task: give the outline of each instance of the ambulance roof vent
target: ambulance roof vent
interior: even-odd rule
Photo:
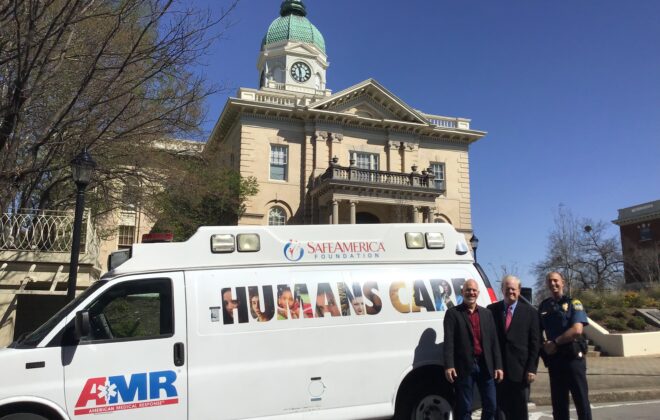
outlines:
[[[458,241],[456,247],[456,254],[459,255],[464,255],[468,253],[468,248],[466,243],[462,241]]]

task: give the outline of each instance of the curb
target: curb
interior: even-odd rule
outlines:
[[[617,389],[593,391],[589,393],[589,399],[591,403],[613,402],[653,400],[660,399],[660,389],[656,388],[644,388],[642,389]],[[547,406],[551,405],[551,398],[549,392],[547,395],[539,396],[533,396],[530,400],[538,406]]]

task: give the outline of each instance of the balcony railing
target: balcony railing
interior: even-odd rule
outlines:
[[[21,210],[15,212],[3,213],[0,218],[0,251],[31,251],[71,253],[72,245],[74,215],[73,211],[41,211]],[[82,234],[80,247],[81,253],[94,252],[98,246],[95,233],[89,222],[88,211],[85,211],[83,218]]]
[[[444,192],[445,188],[444,182],[435,182],[435,177],[433,173],[428,171],[417,172],[416,167],[410,174],[398,172],[383,171],[363,169],[353,166],[345,167],[332,163],[330,167],[316,179],[316,185],[328,180],[337,180],[371,184],[385,186],[398,186],[407,187],[426,188],[434,190],[438,192]]]
[[[424,117],[427,118],[430,123],[438,127],[454,129],[454,128],[465,129],[470,129],[470,119],[451,117],[447,117],[438,115],[428,114],[423,114]]]

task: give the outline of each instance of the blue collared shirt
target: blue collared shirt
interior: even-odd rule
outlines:
[[[515,310],[518,303],[517,299],[513,304],[509,305],[506,304],[506,302],[504,302],[504,311],[505,317],[509,307],[510,305],[512,309],[511,311],[513,316]]]

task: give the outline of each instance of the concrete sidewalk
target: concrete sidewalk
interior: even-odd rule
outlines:
[[[642,356],[638,357],[587,357],[587,378],[589,386],[589,395],[591,403],[598,402],[629,401],[637,400],[660,399],[660,356]],[[547,370],[540,361],[537,379],[531,387],[531,401],[537,405],[551,405],[549,380]]]

